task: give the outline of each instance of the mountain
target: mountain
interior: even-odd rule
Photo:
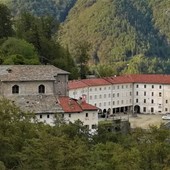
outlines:
[[[60,40],[62,44],[69,47],[70,51],[74,54],[75,48],[78,42],[88,41],[91,45],[91,54],[93,59],[102,62],[108,63],[113,62],[130,60],[133,56],[141,54],[148,57],[156,57],[165,59],[170,56],[170,21],[169,23],[170,15],[170,1],[164,0],[83,0],[85,1],[79,0],[77,2],[71,10],[68,16],[66,21],[63,23],[60,34]]]
[[[52,15],[50,16],[52,16],[61,22],[64,21],[69,11],[72,7],[76,1],[77,0],[0,0],[0,2],[7,4],[8,6],[11,10],[13,15],[15,16],[19,14],[23,11],[25,11],[30,12],[36,16]]]
[[[21,12],[25,10],[37,16],[47,15],[51,15],[61,22],[59,31],[57,35],[59,42],[70,51],[73,57],[77,57],[77,48],[79,44],[90,44],[90,64],[101,64],[106,66],[104,70],[114,74],[125,73],[170,73],[170,21],[169,23],[170,15],[170,1],[164,0],[40,0],[0,0],[0,2],[6,3],[11,10],[13,15],[17,15]],[[115,70],[111,69],[114,67]]]

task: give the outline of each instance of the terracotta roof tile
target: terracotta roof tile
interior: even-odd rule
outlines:
[[[101,78],[97,79],[98,78],[90,79],[85,79],[76,81],[76,80],[72,82],[71,87],[69,82],[69,89],[73,89],[80,88],[82,82],[86,84],[87,84],[87,88],[89,86],[96,86],[105,85],[114,84],[131,83],[146,83],[163,84],[170,84],[170,75],[156,74],[134,74],[130,75],[117,76]]]
[[[69,89],[73,89],[82,88],[88,87],[89,86],[80,80],[72,80],[74,81],[69,81],[68,85]]]
[[[86,101],[82,101],[80,102],[79,100],[67,97],[68,96],[62,96],[58,98],[59,102],[59,103],[62,108],[65,111],[63,112],[70,113],[81,112],[85,111],[89,110],[87,111],[94,110],[98,110],[98,108],[85,102]]]
[[[80,80],[89,86],[99,86],[106,85],[110,85],[111,83],[102,78],[94,78],[90,79],[86,79]]]

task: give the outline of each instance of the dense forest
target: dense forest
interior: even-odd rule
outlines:
[[[60,26],[55,33],[54,40],[66,49],[77,66],[86,64],[88,66],[82,70],[87,70],[86,74],[97,74],[97,76],[106,76],[123,74],[128,73],[157,73],[170,74],[170,39],[170,24],[169,20],[170,14],[169,7],[170,9],[170,2],[166,0],[88,0],[44,0],[43,2],[36,0],[30,0],[26,2],[23,0],[1,0],[0,2],[7,4],[11,11],[13,16],[17,19],[23,12],[29,12],[34,16],[40,17],[49,15],[60,22]],[[86,63],[81,63],[79,58],[83,51]],[[82,51],[78,50],[76,49],[81,49]],[[85,77],[84,75],[80,77]]]
[[[91,45],[90,53],[92,66],[97,64],[96,68],[100,73],[100,75],[104,75],[105,73],[109,74],[136,73],[170,73],[169,66],[170,48],[169,44],[170,32],[169,12],[170,2],[166,0],[115,0],[112,1],[108,0],[103,1],[97,0],[91,0],[83,1],[79,0],[71,10],[66,20],[63,24],[60,30],[60,41],[64,45],[68,46],[70,51],[73,56],[76,52],[77,42],[86,41],[90,43]]]
[[[0,2],[4,3],[5,4],[10,8],[13,15],[16,16],[20,15],[23,11],[25,12],[29,12],[35,16],[45,16],[49,15],[61,22],[65,20],[66,16],[67,16],[69,11],[73,6],[76,1],[77,0],[41,0],[43,1],[37,0],[26,0],[28,1],[22,0],[0,0]]]
[[[78,121],[70,124],[65,124],[63,120],[58,116],[56,116],[55,126],[46,125],[42,123],[38,123],[32,114],[24,113],[19,110],[14,104],[4,99],[0,99],[0,170],[31,170],[37,170],[169,170],[170,166],[170,131],[164,128],[151,127],[147,130],[135,129],[127,135],[117,132],[110,132],[100,124],[96,134],[90,135],[88,131],[81,122]]]
[[[76,65],[67,48],[63,48],[60,43],[56,42],[54,38],[59,26],[59,24],[54,18],[50,16],[46,16],[36,17],[31,14],[26,12],[22,12],[17,18],[13,18],[9,9],[4,5],[0,3],[0,64],[51,64],[70,72],[70,79],[76,79],[78,76],[78,68]]]

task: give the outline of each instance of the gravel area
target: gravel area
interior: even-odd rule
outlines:
[[[137,117],[129,116],[129,120],[131,124],[132,129],[133,128],[140,127],[146,129],[150,127],[148,126],[154,125],[159,127],[162,123],[166,123],[169,121],[167,120],[162,120],[162,115],[150,115],[138,114]]]

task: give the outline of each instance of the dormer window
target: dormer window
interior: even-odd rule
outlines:
[[[18,94],[19,92],[19,86],[18,85],[14,85],[13,87],[12,85],[12,94]]]
[[[43,93],[45,93],[45,86],[44,85],[40,85],[38,88],[38,92],[42,94]]]

